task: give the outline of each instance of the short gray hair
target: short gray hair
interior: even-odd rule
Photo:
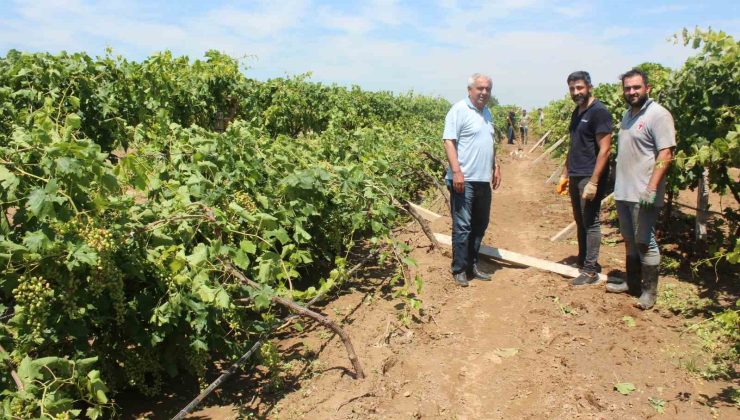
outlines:
[[[468,88],[472,87],[477,79],[486,79],[492,86],[492,80],[490,76],[480,73],[475,73],[469,77],[468,80]]]

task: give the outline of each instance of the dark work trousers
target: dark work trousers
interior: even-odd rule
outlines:
[[[598,272],[598,259],[601,239],[600,220],[600,213],[601,201],[604,197],[603,184],[607,182],[600,182],[597,191],[596,197],[592,200],[585,200],[581,198],[584,188],[591,178],[588,176],[571,176],[569,179],[569,191],[574,217],[577,227],[578,246],[579,250],[578,257],[578,263],[581,267],[582,272],[594,273]]]
[[[448,179],[447,183],[451,198],[452,232],[452,241],[453,251],[452,270],[453,274],[472,271],[473,265],[477,264],[479,251],[489,220],[492,191],[490,182],[464,182],[464,189],[462,193],[458,193],[453,190],[451,181]]]

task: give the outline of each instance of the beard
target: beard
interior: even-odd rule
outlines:
[[[584,104],[588,103],[589,98],[591,97],[591,92],[587,92],[589,93],[572,95],[571,97],[574,102],[578,105],[580,106]]]
[[[648,99],[648,96],[646,92],[645,94],[641,95],[637,95],[636,97],[633,95],[624,95],[625,99],[627,103],[634,107],[641,108],[645,103]]]

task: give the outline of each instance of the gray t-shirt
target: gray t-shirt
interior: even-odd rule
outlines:
[[[444,130],[442,138],[455,140],[458,159],[465,181],[490,182],[492,178],[494,151],[493,135],[494,131],[491,114],[487,106],[480,112],[467,98],[454,104],[446,116]],[[451,171],[448,167],[447,179],[452,179]]]
[[[615,188],[614,192],[615,200],[639,203],[639,196],[646,188],[655,167],[656,158],[660,150],[676,146],[676,135],[673,118],[668,110],[649,98],[638,113],[633,116],[630,109],[626,110],[621,121],[618,142]],[[664,202],[666,183],[665,177],[660,183],[656,191],[656,206],[661,207]]]

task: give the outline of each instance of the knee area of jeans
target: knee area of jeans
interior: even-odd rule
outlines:
[[[650,249],[650,248],[649,244],[641,243],[637,243],[637,247],[639,251],[640,254],[647,254]]]

